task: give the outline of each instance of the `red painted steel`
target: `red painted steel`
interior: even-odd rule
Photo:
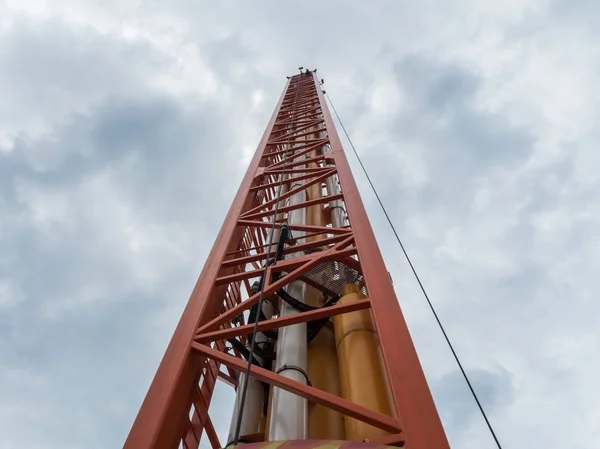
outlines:
[[[372,311],[382,348],[383,355],[398,415],[403,423],[403,432],[406,436],[409,449],[420,449],[449,448],[448,442],[424,375],[397,298],[389,277],[372,229],[331,115],[327,107],[322,91],[317,89],[330,139],[332,151],[340,183],[343,187],[348,218],[353,228],[360,229],[355,235],[356,244],[360,260],[369,262],[363,264],[363,273],[372,303]]]
[[[339,180],[341,192],[293,205],[285,204],[277,210],[281,217],[299,208],[320,207],[327,218],[334,200],[342,201],[351,225],[343,227],[302,225],[289,226],[292,232],[301,231],[320,238],[309,240],[305,236],[288,239],[283,254],[304,252],[300,257],[280,260],[268,267],[264,281],[264,297],[268,299],[291,282],[300,279],[332,296],[332,290],[308,277],[308,271],[331,261],[341,262],[362,274],[369,299],[259,322],[258,330],[263,331],[369,308],[372,312],[379,338],[396,410],[394,417],[377,413],[326,392],[290,380],[265,368],[253,366],[250,374],[261,380],[390,432],[384,442],[398,446],[404,445],[410,449],[445,449],[449,447],[405,322],[346,158],[315,74],[307,72],[290,78],[252,160],[192,294],[124,445],[125,449],[196,449],[204,433],[214,449],[221,445],[215,427],[222,428],[222,424],[211,421],[209,409],[216,382],[220,380],[237,389],[237,372],[246,369],[247,364],[237,349],[227,346],[227,339],[238,338],[242,344],[254,326],[245,322],[243,313],[259,302],[259,295],[251,287],[263,275],[270,229],[284,222],[285,218],[273,223],[275,204],[311,186],[322,185],[332,176]],[[305,184],[290,187],[282,196],[276,197],[281,178],[284,173]],[[292,157],[306,156],[302,162],[285,161]],[[274,258],[277,241],[268,257]]]
[[[339,304],[285,317],[275,318],[258,322],[257,331],[261,332],[265,330],[276,329],[286,326],[333,316],[339,314],[362,310],[370,307],[370,302],[368,298],[344,304]],[[196,338],[197,343],[206,343],[252,333],[255,324],[247,324],[249,325],[235,327],[211,332],[204,332],[199,334]]]
[[[326,405],[337,411],[352,417],[363,420],[368,423],[391,432],[396,432],[400,431],[400,422],[398,418],[388,416],[375,412],[329,393],[324,392],[315,388],[279,375],[263,368],[252,366],[251,373],[260,380],[300,395],[318,404]],[[246,363],[239,359],[214,350],[204,345],[197,343],[191,345],[200,352],[209,356],[241,372],[246,369]]]

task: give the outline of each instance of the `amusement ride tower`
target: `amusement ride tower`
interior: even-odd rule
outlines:
[[[302,71],[290,77],[228,213],[201,274],[125,442],[125,449],[197,449],[204,433],[213,449],[233,445],[290,445],[309,448],[327,444],[371,447],[375,444],[420,449],[449,449],[448,443],[400,307],[322,91],[316,71]],[[225,382],[237,391],[228,441],[219,441],[209,409],[216,382]]]

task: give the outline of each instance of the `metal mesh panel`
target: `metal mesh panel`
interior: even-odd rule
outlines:
[[[349,283],[360,285],[364,284],[364,280],[362,274],[342,262],[336,261],[327,261],[319,264],[304,274],[301,279],[305,278],[323,287],[323,289],[339,296],[343,296],[343,286]],[[366,295],[366,290],[363,285],[360,290],[362,294]]]

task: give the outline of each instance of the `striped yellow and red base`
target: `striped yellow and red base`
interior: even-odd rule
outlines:
[[[335,440],[315,439],[305,439],[303,440],[292,440],[278,441],[262,442],[234,445],[228,446],[227,449],[231,449],[237,446],[244,449],[330,449],[382,449],[386,448],[393,449],[399,449],[395,447],[374,443]]]

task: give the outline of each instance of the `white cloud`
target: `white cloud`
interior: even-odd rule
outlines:
[[[285,81],[298,66],[317,67],[394,220],[505,445],[544,448],[559,443],[574,449],[598,446],[597,348],[599,239],[597,77],[599,63],[596,4],[537,1],[384,2],[374,3],[309,2],[297,7],[266,1],[250,5],[224,2],[36,1],[5,2],[0,7],[0,272],[0,398],[0,448],[19,447],[26,432],[29,447],[119,447],[126,434]],[[493,445],[361,173],[352,155],[350,159],[453,447],[482,449]],[[226,393],[218,393],[216,429],[223,435],[229,424]]]
[[[14,286],[9,280],[5,279],[0,279],[0,309],[15,307],[22,299],[22,294],[17,287]]]

